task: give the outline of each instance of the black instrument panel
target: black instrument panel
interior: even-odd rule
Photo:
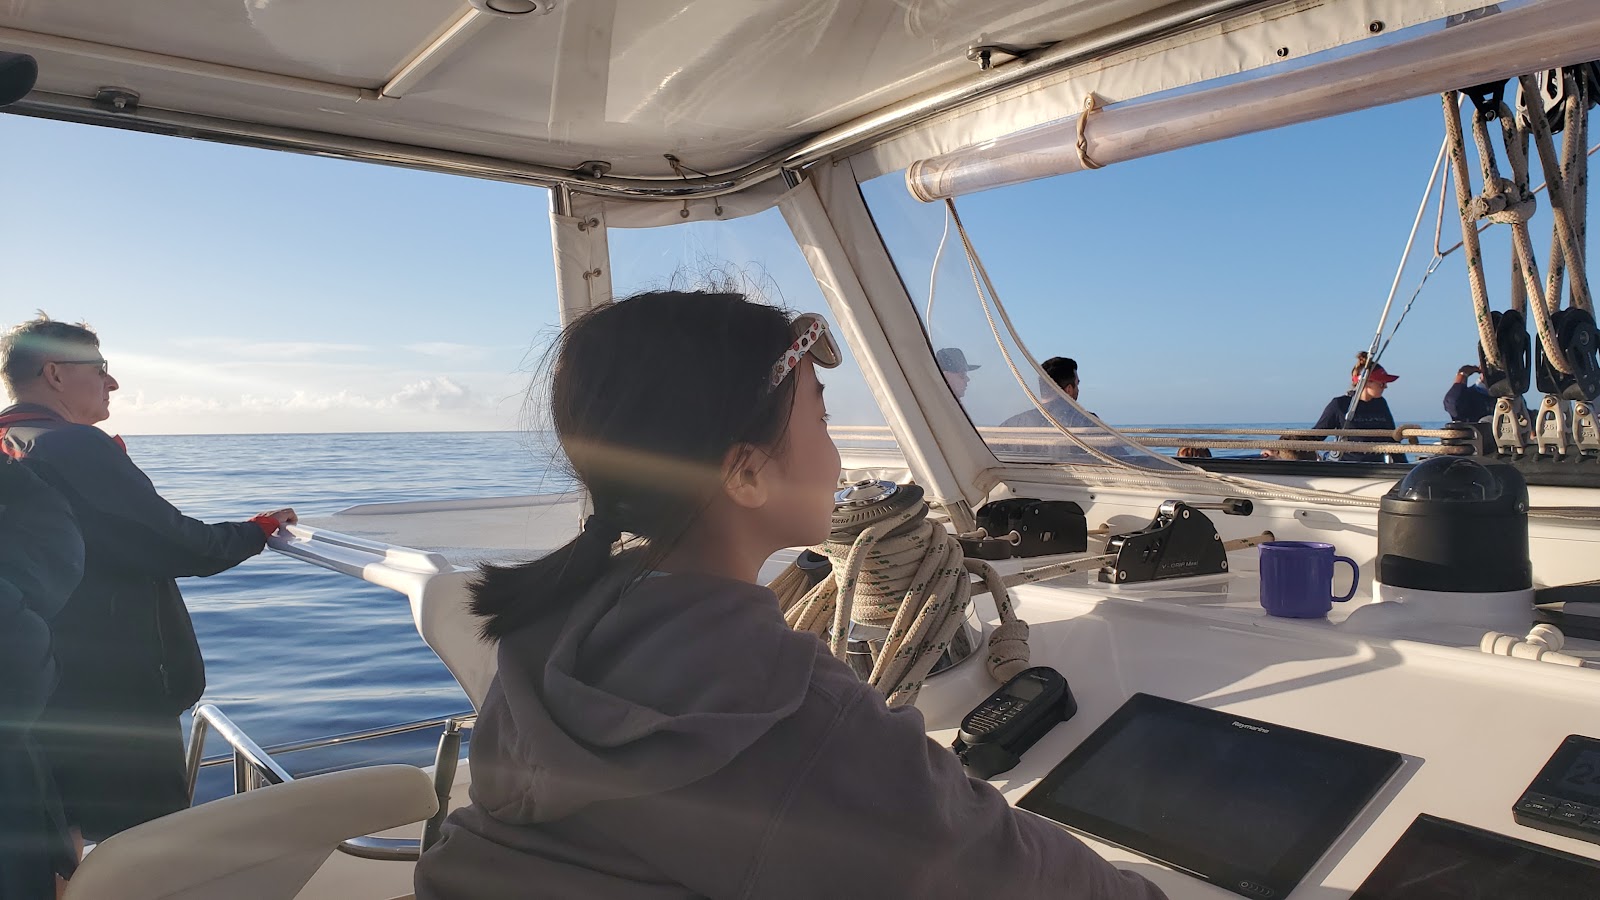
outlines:
[[[1600,740],[1577,734],[1567,736],[1513,807],[1514,820],[1525,826],[1600,844]],[[1600,897],[1600,888],[1595,896]]]
[[[1240,895],[1267,900],[1287,896],[1402,764],[1398,753],[1149,695],[1135,694],[1020,801],[1017,806],[1182,870]]]
[[[1600,896],[1600,862],[1427,814],[1419,815],[1352,896],[1350,900],[1594,900]]]

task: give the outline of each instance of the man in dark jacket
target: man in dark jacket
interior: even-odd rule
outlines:
[[[244,522],[208,524],[187,517],[159,496],[148,477],[130,460],[121,441],[92,426],[109,417],[109,395],[119,386],[100,353],[98,337],[86,327],[53,321],[41,315],[0,337],[0,377],[17,403],[0,412],[0,445],[63,495],[73,508],[85,545],[85,576],[53,624],[61,680],[35,732],[55,775],[69,822],[94,841],[188,805],[179,713],[197,701],[204,689],[204,667],[194,632],[174,577],[217,574],[262,551],[268,535],[297,519],[292,509],[281,509]]]
[[[55,897],[55,876],[71,874],[75,860],[53,779],[30,733],[58,680],[49,625],[78,584],[83,568],[83,545],[69,507],[59,495],[22,466],[0,456],[0,897],[33,900]]]
[[[1443,400],[1443,405],[1452,422],[1475,423],[1493,415],[1495,399],[1480,382],[1469,386],[1466,381],[1469,376],[1480,374],[1479,367],[1472,365],[1464,365],[1459,368],[1453,382]]]

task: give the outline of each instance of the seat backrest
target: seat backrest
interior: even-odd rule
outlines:
[[[341,841],[424,820],[436,812],[437,802],[430,778],[415,766],[387,765],[340,771],[249,791],[156,819],[102,841],[86,856],[64,893],[68,900],[292,900]]]

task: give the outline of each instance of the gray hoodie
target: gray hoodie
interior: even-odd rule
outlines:
[[[1011,808],[992,785],[967,777],[952,752],[926,738],[921,714],[912,706],[891,710],[815,637],[787,629],[770,590],[708,575],[656,575],[627,586],[619,575],[601,581],[566,616],[555,610],[504,638],[499,647],[499,674],[488,693],[471,742],[472,804],[450,815],[441,842],[425,853],[416,869],[417,900],[504,900],[532,898],[928,898],[989,896],[1099,900],[1154,900],[1163,894],[1138,875],[1120,872],[1054,824]]]

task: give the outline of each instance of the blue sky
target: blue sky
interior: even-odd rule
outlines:
[[[529,366],[547,342],[556,318],[545,191],[512,185],[0,115],[0,157],[10,178],[0,232],[7,270],[0,318],[14,323],[41,307],[57,318],[91,322],[122,385],[107,429],[138,433],[503,429],[517,428]],[[1025,339],[1039,358],[1060,354],[1080,360],[1088,407],[1112,422],[1308,422],[1344,384],[1356,351],[1367,347],[1442,133],[1438,99],[1423,100],[966,198],[961,212]],[[710,267],[730,271],[792,308],[820,308],[821,297],[776,211],[749,220],[611,235],[618,290],[689,281]],[[1398,419],[1431,422],[1456,366],[1472,360],[1475,334],[1459,253],[1436,274],[1384,360],[1402,379],[1388,393]],[[1000,364],[953,240],[940,271],[933,338],[986,365],[967,399],[982,425],[1026,404]],[[916,204],[895,174],[866,185],[866,194],[920,308],[943,219],[941,206]],[[876,419],[857,372],[836,372],[829,402],[845,424]],[[1491,292],[1504,307],[1508,245],[1503,233],[1486,240]],[[1408,297],[1431,253],[1432,210],[1400,298]],[[1533,236],[1542,265],[1548,248],[1548,216],[1542,209]],[[1446,246],[1459,238],[1459,225],[1445,219]]]

